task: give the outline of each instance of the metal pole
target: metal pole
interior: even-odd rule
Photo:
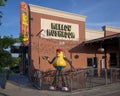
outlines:
[[[110,69],[110,83],[112,84],[113,79],[111,78],[113,78],[112,73],[112,69]]]
[[[38,36],[38,59],[39,69],[40,71],[40,40],[41,36],[40,36],[42,31],[44,30],[42,29],[35,35]]]
[[[107,86],[108,82],[108,78],[107,73],[107,69],[105,69],[105,83]]]
[[[43,28],[41,31],[40,29],[40,33],[39,31],[36,36],[38,36],[38,60],[39,70],[37,72],[37,83],[36,81],[37,85],[37,88],[40,89],[42,88],[42,83],[41,85],[42,81],[41,78],[42,80],[41,76],[40,65],[40,39],[41,35],[40,37],[42,30],[43,32]]]

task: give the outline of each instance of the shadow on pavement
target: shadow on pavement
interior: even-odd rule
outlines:
[[[29,80],[27,76],[23,75],[22,75],[19,73],[13,73],[15,74],[10,74],[8,79],[8,83],[9,82],[17,86],[23,87],[32,88],[33,89],[34,88]]]
[[[2,93],[0,93],[0,96],[9,96],[9,95]]]

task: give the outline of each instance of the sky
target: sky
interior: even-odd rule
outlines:
[[[120,0],[8,0],[8,1],[4,7],[1,7],[0,5],[0,11],[4,12],[3,13],[3,18],[1,19],[2,25],[0,27],[0,36],[11,36],[11,35],[16,38],[20,37],[19,36],[20,30],[20,11],[20,6],[19,6],[21,1],[23,1],[27,3],[28,4],[32,4],[40,6],[49,8],[58,10],[67,12],[84,16],[86,16],[86,24],[85,22],[86,28],[98,30],[102,30],[102,26],[107,25],[107,26],[111,26],[120,28]]]

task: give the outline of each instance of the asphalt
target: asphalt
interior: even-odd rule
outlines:
[[[114,96],[113,94],[117,94],[115,95],[116,96],[120,96],[120,95],[117,95],[118,94],[120,94],[120,82],[107,85],[96,87],[88,89],[78,90],[80,91],[69,92],[57,91],[43,90],[39,90],[34,87],[33,86],[29,81],[26,76],[18,74],[11,74],[8,81],[7,81],[5,89],[0,88],[0,96]]]

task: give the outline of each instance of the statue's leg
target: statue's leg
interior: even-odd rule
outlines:
[[[64,91],[68,91],[69,90],[68,86],[69,87],[67,83],[67,79],[66,79],[64,74],[62,70],[61,69],[61,73],[62,85],[62,90]]]
[[[58,70],[56,70],[55,75],[53,79],[52,85],[48,88],[51,90],[56,90],[58,87],[58,74],[59,74]]]

